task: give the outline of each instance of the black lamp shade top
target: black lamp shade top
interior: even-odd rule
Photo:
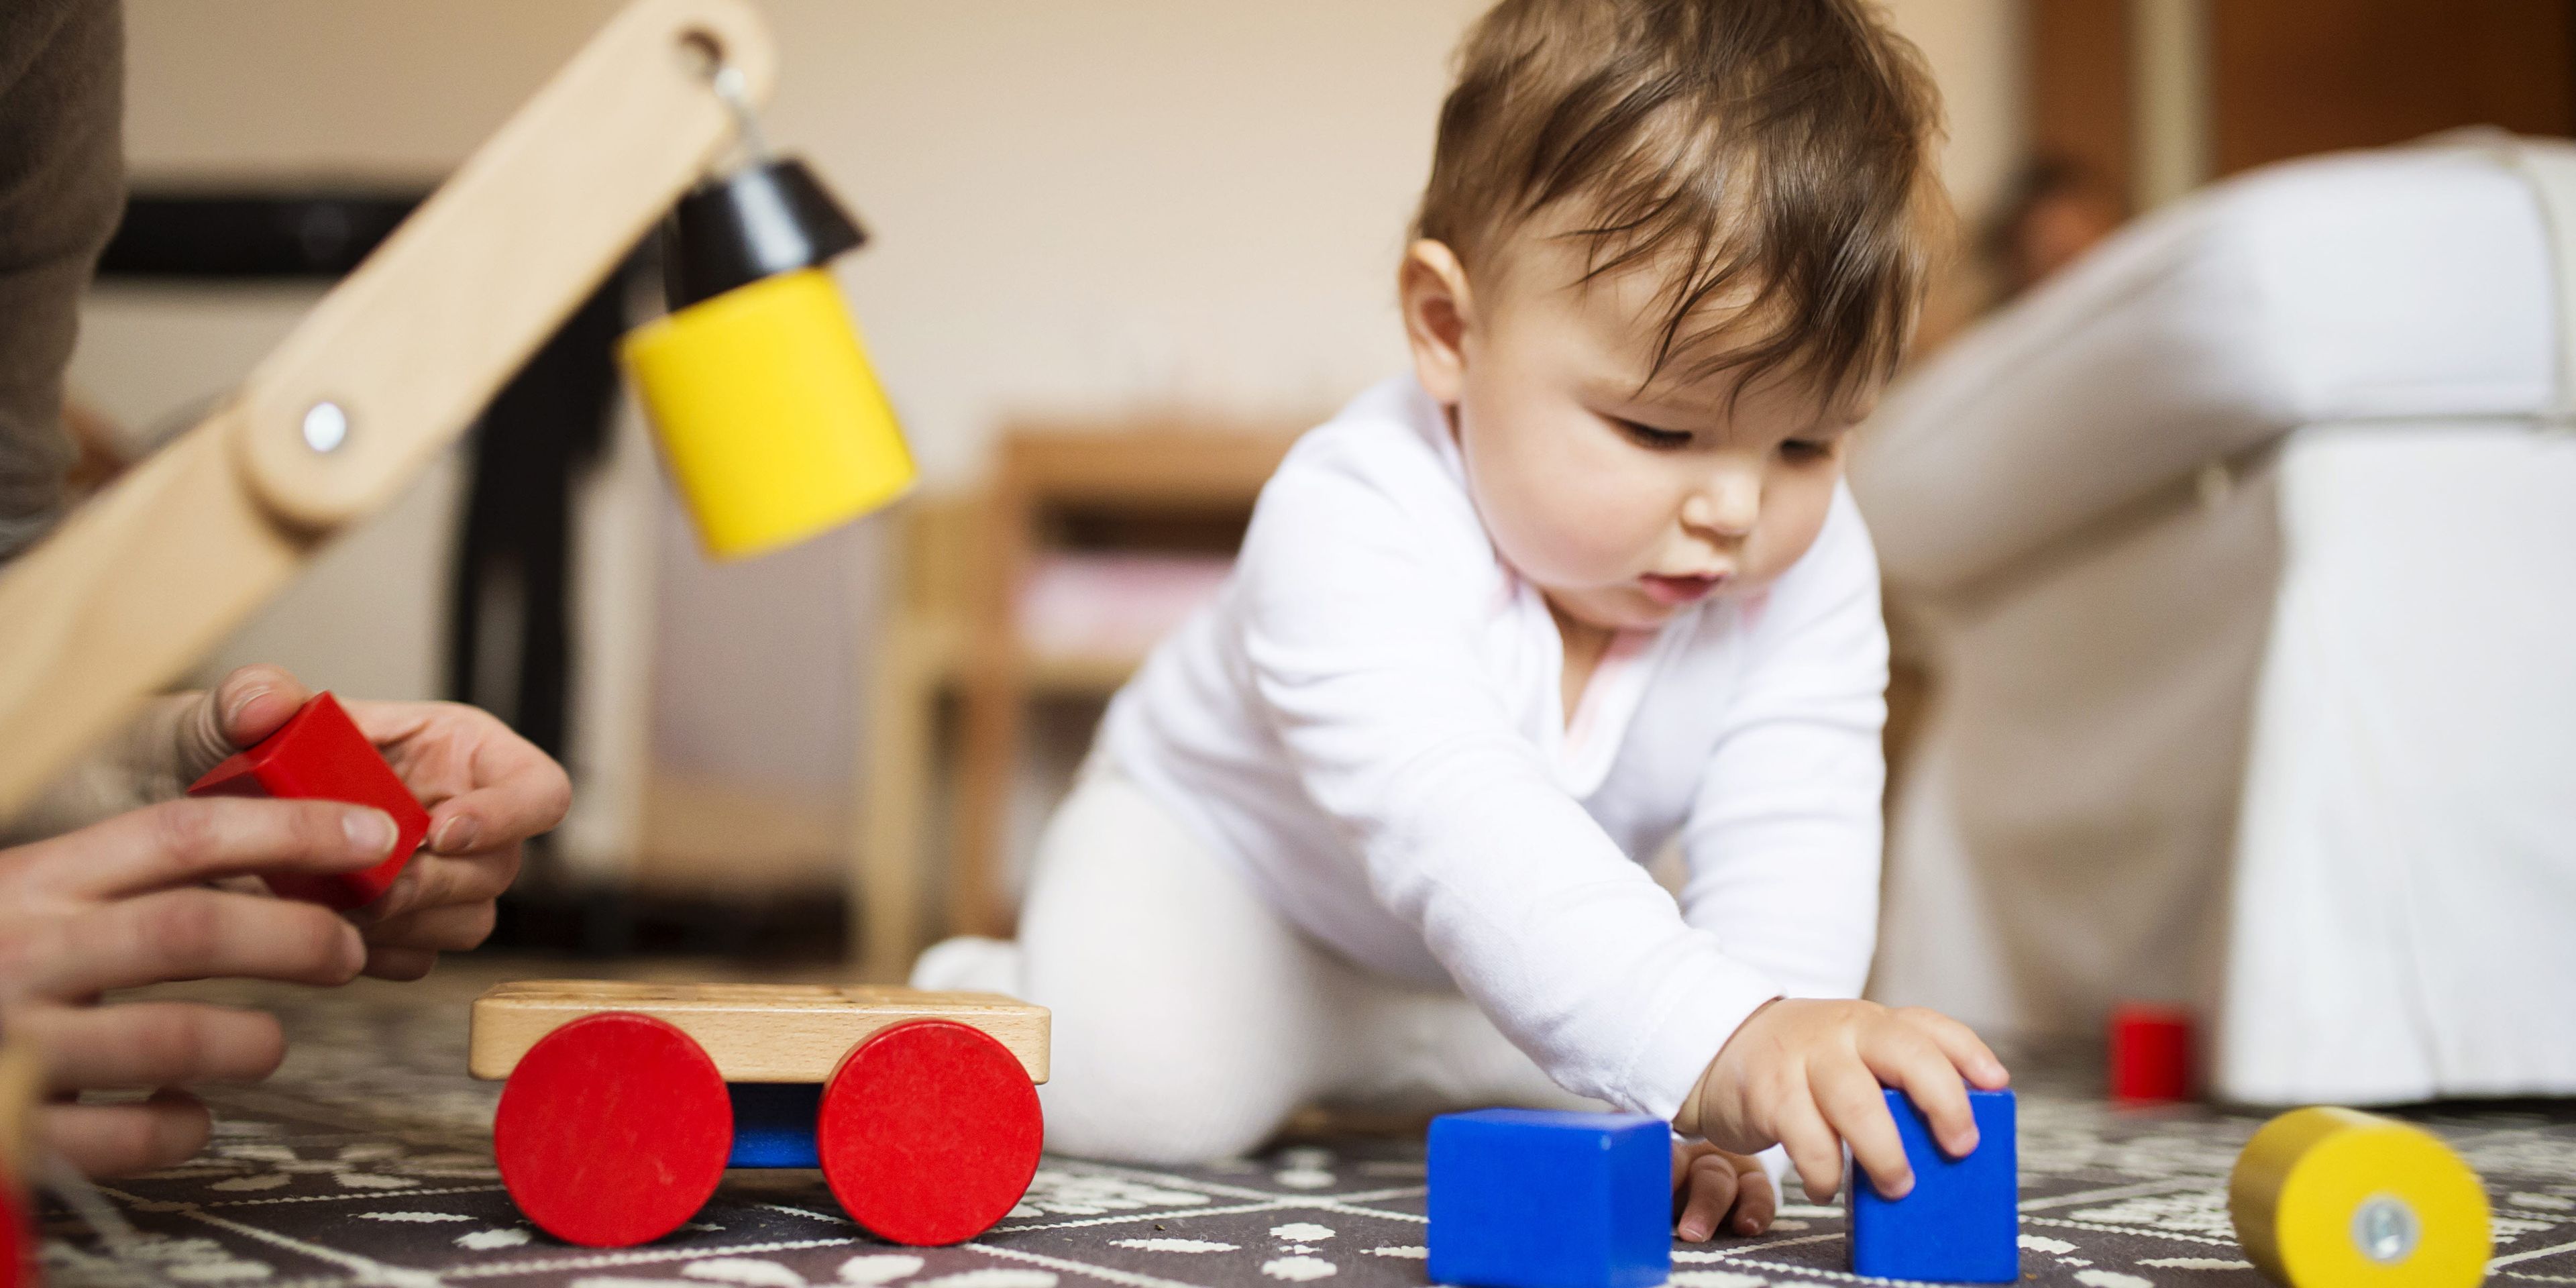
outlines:
[[[762,278],[815,266],[865,243],[865,233],[800,159],[776,157],[708,181],[682,199],[675,208],[665,257],[668,304],[675,311]]]

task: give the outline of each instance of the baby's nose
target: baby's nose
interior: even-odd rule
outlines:
[[[1685,499],[1682,516],[1684,525],[1728,539],[1740,539],[1751,532],[1760,510],[1761,487],[1758,472],[1722,468],[1712,473],[1702,486]]]

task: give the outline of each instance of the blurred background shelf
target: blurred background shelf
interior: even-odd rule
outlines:
[[[991,483],[976,495],[923,497],[901,511],[893,612],[865,679],[874,707],[870,745],[861,757],[850,942],[870,978],[900,979],[923,944],[939,933],[1010,935],[1016,914],[1014,795],[1026,772],[1032,708],[1067,703],[1083,731],[1161,637],[1221,585],[1260,489],[1295,435],[1289,427],[1172,420],[1127,425],[1053,424],[1014,427],[998,442]],[[935,907],[924,872],[935,865],[946,881]]]

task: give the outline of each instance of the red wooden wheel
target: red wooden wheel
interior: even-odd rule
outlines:
[[[850,1216],[880,1238],[911,1245],[953,1244],[975,1237],[1010,1213],[1033,1179],[1043,1145],[1043,1119],[1034,1087],[1019,1060],[997,1040],[974,1028],[946,1020],[913,1020],[871,1034],[844,1058],[826,1087],[817,1121],[818,1151],[827,1182]]]
[[[541,1228],[567,1242],[594,1247],[623,1247],[653,1240],[675,1229],[703,1206],[720,1181],[731,1145],[732,1115],[727,1089],[713,1062],[689,1036],[664,1021],[628,1012],[589,1015],[560,1027],[537,1042],[518,1063],[505,1084],[494,1124],[494,1148],[502,1181],[524,1215]]]

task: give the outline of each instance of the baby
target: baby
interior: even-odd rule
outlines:
[[[1963,1083],[2000,1088],[2007,1072],[1970,1030],[1942,1016],[1855,1001],[1872,953],[1878,882],[1886,648],[1871,541],[1839,480],[1845,439],[1907,342],[1945,206],[1933,171],[1937,108],[1918,54],[1860,0],[1504,0],[1467,35],[1399,288],[1413,371],[1370,390],[1298,443],[1263,492],[1232,580],[1114,699],[1083,777],[1044,835],[1017,945],[952,940],[923,957],[916,984],[1004,990],[1054,1008],[1054,1081],[1043,1090],[1051,1147],[1080,1155],[1162,1162],[1224,1157],[1255,1146],[1306,1103],[1611,1105],[1674,1123],[1680,1236],[1765,1229],[1779,1200],[1757,1152],[1779,1145],[1815,1200],[1838,1189],[1843,1144],[1891,1197],[1912,1183],[1880,1086],[1907,1090],[1953,1155],[1976,1143]],[[1675,841],[1688,870],[1677,901],[1643,865]]]

